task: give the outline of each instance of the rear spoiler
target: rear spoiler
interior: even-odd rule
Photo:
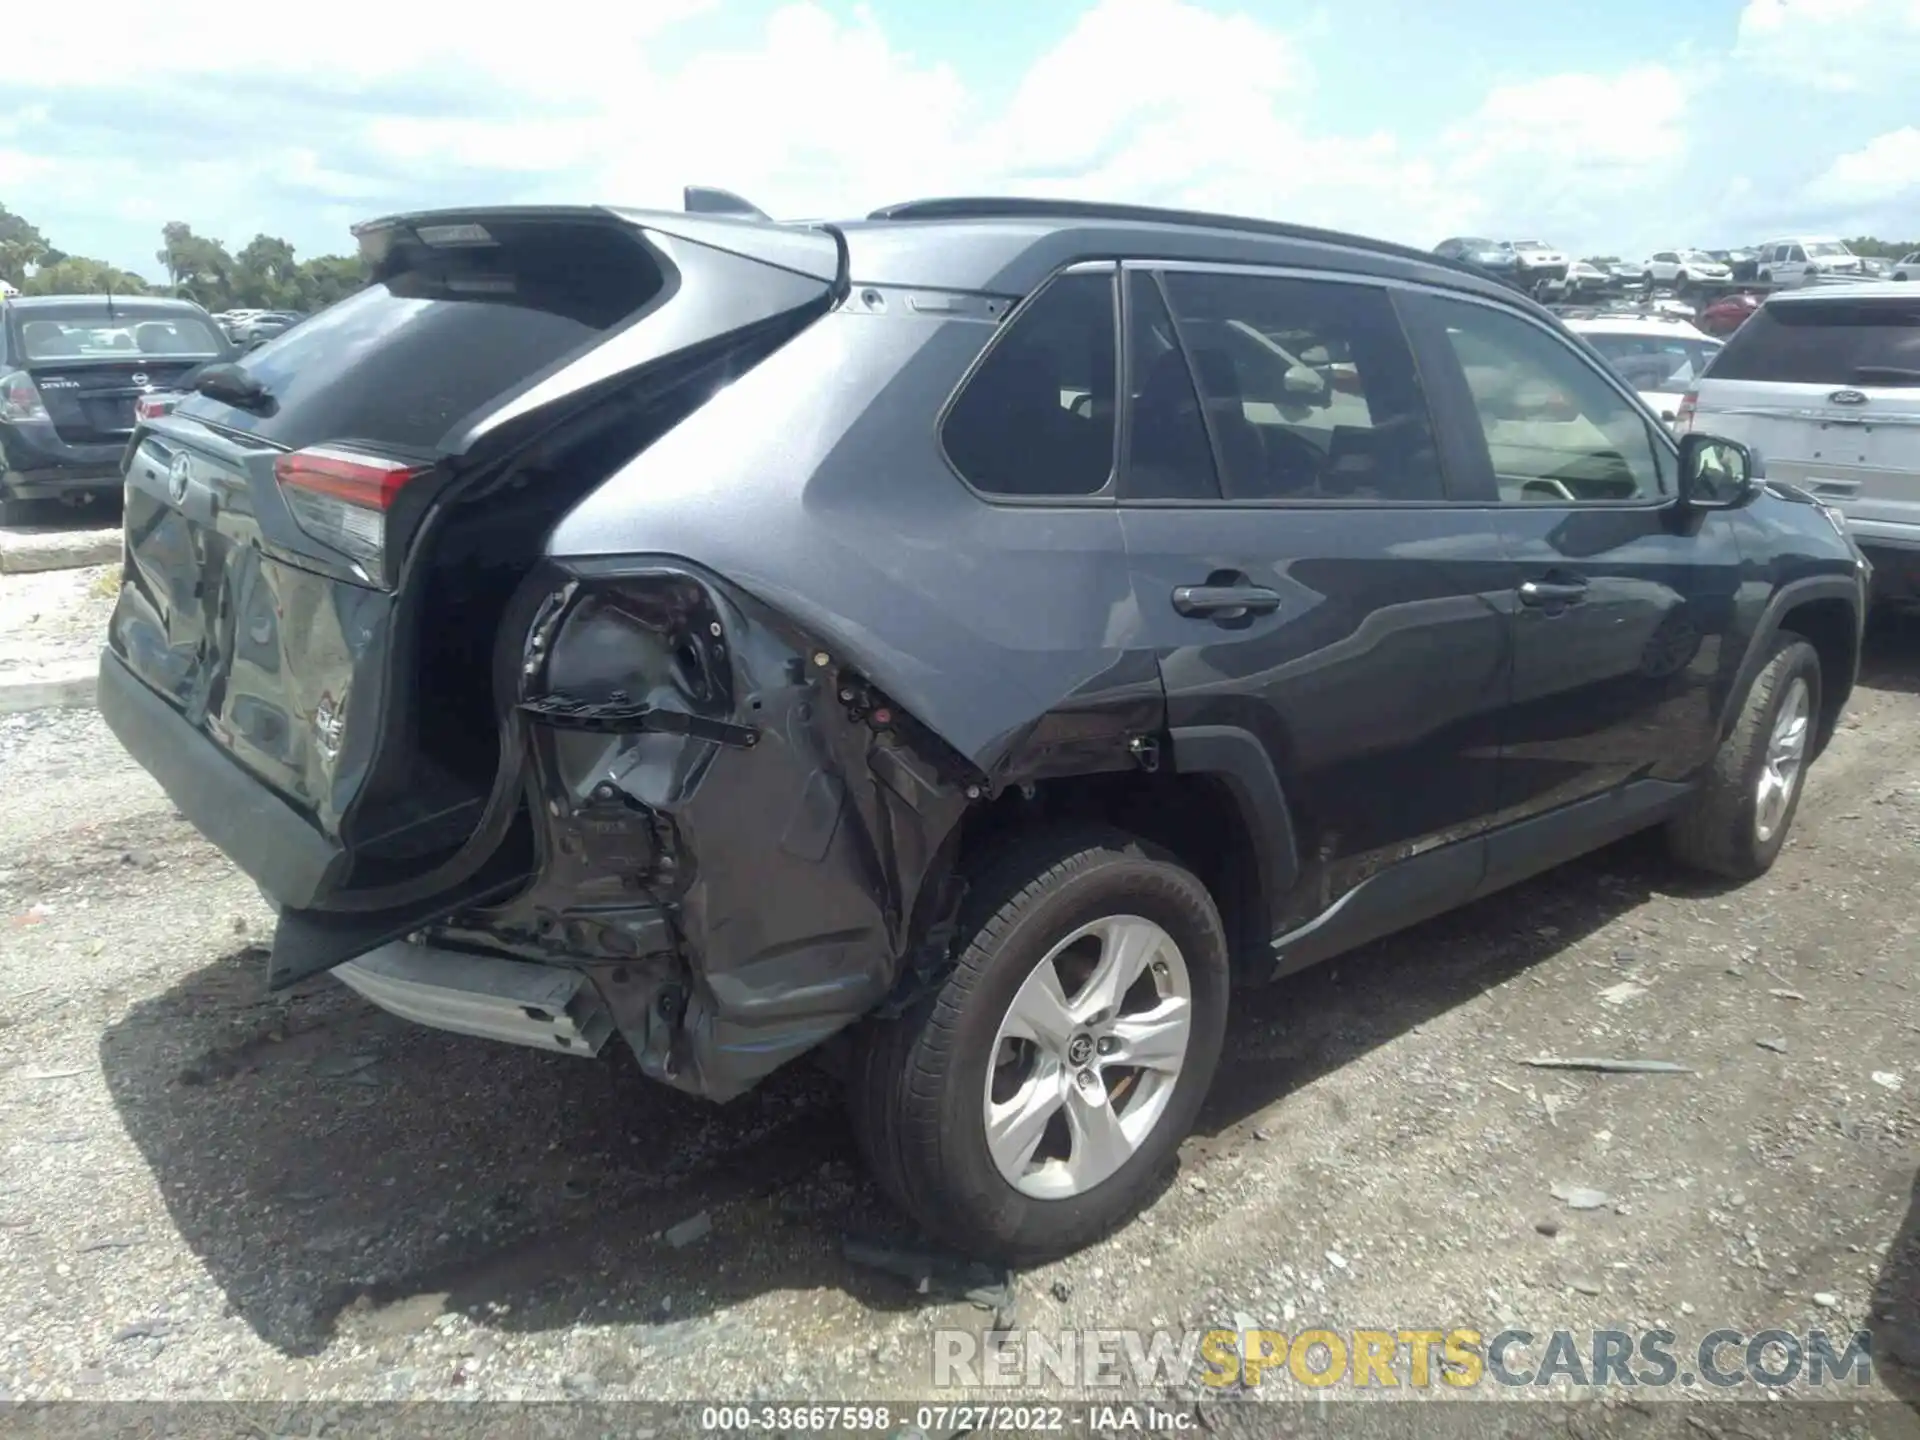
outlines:
[[[435,249],[485,248],[496,243],[488,226],[540,224],[623,224],[668,237],[677,237],[831,284],[836,305],[851,291],[850,258],[846,238],[838,225],[822,221],[780,222],[731,192],[708,187],[686,187],[684,212],[595,205],[510,206],[402,213],[362,222],[351,227],[363,258],[376,275],[397,242]]]

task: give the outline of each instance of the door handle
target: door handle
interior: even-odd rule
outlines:
[[[1278,592],[1266,587],[1247,585],[1191,585],[1176,587],[1172,593],[1172,606],[1181,616],[1232,618],[1238,615],[1270,614],[1280,608],[1283,599]]]
[[[1517,587],[1521,604],[1534,607],[1571,605],[1580,603],[1585,597],[1587,586],[1585,582],[1566,582],[1539,580],[1528,580]]]

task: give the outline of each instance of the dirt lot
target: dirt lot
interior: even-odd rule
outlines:
[[[926,1397],[935,1328],[986,1331],[992,1314],[842,1258],[844,1236],[902,1237],[856,1163],[829,1081],[803,1069],[722,1110],[653,1087],[620,1058],[595,1064],[435,1034],[386,1018],[325,977],[284,998],[264,995],[258,951],[269,917],[251,887],[185,825],[89,711],[0,717],[0,1398],[232,1399]],[[1813,773],[1790,848],[1766,881],[1729,893],[1681,882],[1640,839],[1247,999],[1205,1123],[1152,1212],[1103,1246],[1013,1281],[1017,1325],[1042,1328],[1575,1327],[1873,1329],[1878,1379],[1911,1397],[1920,1365],[1920,1013],[1914,972],[1920,929],[1920,621],[1893,616],[1875,629],[1865,678],[1833,747]],[[1537,1053],[1675,1059],[1692,1074],[1602,1075],[1528,1068]],[[1823,1405],[1822,1418],[1920,1434],[1904,1406]],[[1598,1406],[1580,1433],[1650,1434],[1652,1404]],[[1686,1433],[1759,1434],[1755,1420],[1714,1420]]]

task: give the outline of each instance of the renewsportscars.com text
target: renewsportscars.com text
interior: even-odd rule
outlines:
[[[1856,1389],[1873,1384],[1869,1334],[1716,1329],[1690,1339],[1667,1329],[1529,1330],[1514,1327],[1491,1332],[1456,1325],[1448,1328],[1152,1331],[1018,1331],[995,1337],[945,1330],[934,1332],[933,1378],[936,1387],[1036,1389],[1048,1385],[1091,1390],[1197,1384],[1217,1390],[1291,1387],[1323,1392],[1338,1387],[1365,1390],[1609,1390]]]

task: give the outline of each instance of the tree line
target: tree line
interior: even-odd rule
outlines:
[[[215,312],[239,307],[313,312],[352,293],[365,283],[366,269],[359,256],[325,255],[301,261],[288,241],[261,233],[235,253],[217,239],[196,234],[187,222],[173,221],[162,227],[163,244],[154,257],[168,278],[160,285],[101,260],[62,252],[33,224],[0,203],[0,278],[29,295],[90,293],[169,294],[191,299]]]

